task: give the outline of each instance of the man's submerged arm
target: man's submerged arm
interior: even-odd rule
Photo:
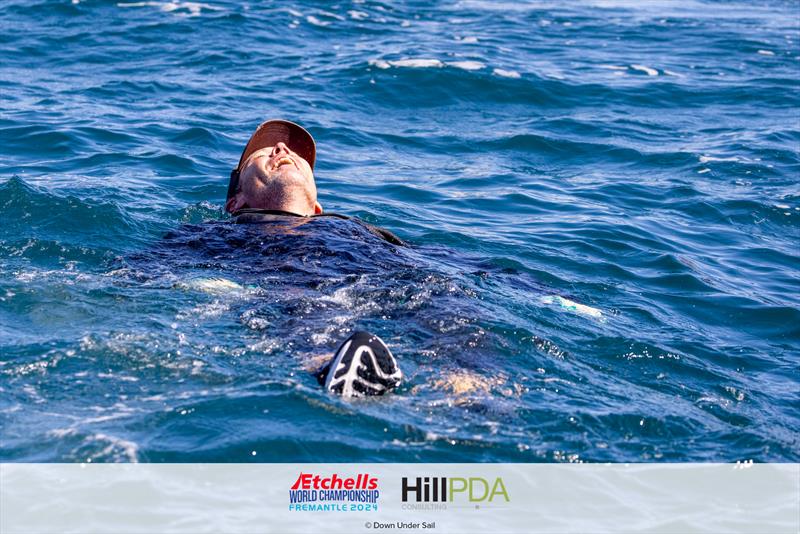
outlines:
[[[402,246],[408,246],[407,244],[394,234],[390,231],[377,226],[371,225],[362,221],[359,221],[365,228],[373,234],[384,239],[390,243],[395,245]]]

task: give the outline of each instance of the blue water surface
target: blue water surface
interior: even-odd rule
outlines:
[[[799,461],[800,443],[800,12],[797,2],[656,1],[598,0],[582,2],[420,1],[211,1],[4,0],[0,20],[0,461],[591,461]],[[392,246],[339,220],[261,229],[232,227],[222,209],[228,174],[256,124],[274,116],[305,124],[318,140],[317,179],[322,206],[391,229],[411,246]],[[311,373],[354,329],[371,329],[387,341],[407,375],[402,388],[383,399],[347,400],[325,395]]]

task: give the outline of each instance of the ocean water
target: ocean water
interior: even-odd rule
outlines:
[[[483,462],[799,461],[800,444],[800,11],[797,2],[636,2],[348,1],[338,2],[5,0],[0,18],[0,460],[48,462],[478,461]],[[340,220],[234,228],[222,210],[228,174],[257,123],[277,116],[308,126],[318,142],[317,179],[322,206],[391,229],[410,245],[394,247]],[[401,389],[383,398],[345,400],[323,394],[311,373],[353,329],[377,332],[393,350],[407,376]]]

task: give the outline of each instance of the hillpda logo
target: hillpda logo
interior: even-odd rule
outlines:
[[[377,502],[379,498],[378,479],[367,474],[359,474],[354,477],[342,477],[337,473],[327,476],[309,473],[301,473],[289,491],[289,511],[333,511],[337,512],[360,511],[377,511],[378,507]]]
[[[438,477],[427,476],[411,478],[402,477],[402,503],[412,502],[421,504],[404,504],[402,508],[409,509],[443,510],[447,508],[447,503],[467,503],[472,504],[483,503],[510,503],[510,498],[502,478],[497,476],[494,480],[481,477]]]

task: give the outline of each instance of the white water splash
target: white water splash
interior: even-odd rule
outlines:
[[[599,309],[584,305],[562,297],[557,295],[549,295],[541,298],[541,302],[548,305],[555,304],[559,306],[562,309],[582,315],[598,318],[602,318],[603,314]]]
[[[234,281],[223,278],[198,278],[184,282],[180,282],[176,285],[180,288],[200,291],[211,294],[224,294],[241,292],[246,291],[244,287]]]
[[[376,59],[372,59],[368,61],[369,66],[370,65],[383,70],[391,68],[391,67],[390,63],[384,60]]]
[[[446,62],[433,58],[405,58],[397,60],[387,60],[374,58],[368,61],[369,66],[384,70],[394,67],[397,68],[441,68],[446,66],[460,69],[468,71],[476,71],[486,69],[487,65],[479,61],[469,60]],[[510,78],[521,78],[520,73],[512,70],[507,70],[496,68],[491,72],[495,75]]]
[[[102,459],[106,461],[111,458],[117,461],[126,461],[132,463],[138,463],[138,445],[131,441],[101,433],[98,433],[84,439],[84,443],[88,445],[94,442],[106,442],[109,444],[101,450],[91,455],[85,460],[90,463],[94,460],[98,459]]]
[[[221,316],[230,309],[230,305],[215,299],[212,303],[200,304],[191,308],[191,309],[179,311],[176,315],[176,320],[206,319],[217,318]]]
[[[496,68],[493,70],[493,74],[497,76],[515,79],[522,78],[519,72],[512,70],[508,70]]]
[[[718,157],[702,155],[703,156],[699,156],[699,163],[718,162],[737,162],[742,161],[737,157]]]
[[[306,21],[314,26],[323,27],[329,26],[331,23],[326,21],[322,21],[316,17],[312,15],[310,15],[306,17]]]
[[[117,7],[131,8],[142,7],[157,7],[163,12],[181,14],[188,16],[197,16],[201,15],[203,11],[223,11],[223,8],[204,3],[194,2],[167,1],[163,2],[153,1],[117,3]],[[185,10],[188,13],[180,13]]]
[[[637,64],[633,64],[629,67],[633,70],[644,72],[649,76],[657,76],[659,72],[655,69],[647,66]]]
[[[453,62],[447,63],[447,65],[453,67],[458,68],[469,71],[472,71],[484,69],[486,65],[480,62],[476,61],[457,61]]]
[[[360,11],[355,10],[351,10],[347,12],[350,17],[354,20],[364,20],[368,18],[369,17],[368,13]]]
[[[444,63],[437,59],[417,58],[408,58],[387,62],[392,66],[396,67],[419,68],[440,68],[444,66]]]

